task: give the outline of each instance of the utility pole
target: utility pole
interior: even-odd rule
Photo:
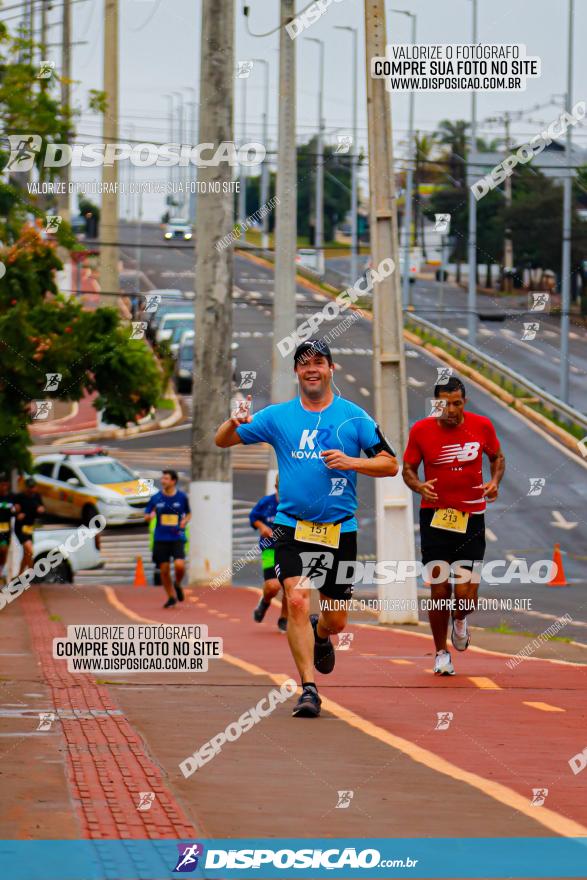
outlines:
[[[179,92],[173,92],[172,94],[177,96],[178,100],[177,113],[177,120],[178,142],[181,148],[184,141],[184,122],[183,95]],[[182,193],[182,169],[179,163],[176,167],[177,173],[177,199],[180,203],[180,211],[179,216],[184,217],[184,200],[185,193]]]
[[[272,403],[279,403],[290,399],[294,389],[294,377],[292,359],[283,357],[277,346],[278,341],[291,334],[296,325],[295,289],[297,234],[296,94],[296,76],[295,43],[284,28],[295,16],[295,0],[280,0],[279,92],[278,97],[278,137],[276,195],[275,256],[275,286],[273,320],[272,379]],[[276,461],[273,453],[272,465],[267,474],[268,491],[272,491],[276,473]]]
[[[174,182],[174,166],[170,164],[168,183],[170,192],[166,200],[166,211],[168,211],[170,219],[174,214],[174,207],[172,203],[174,200],[173,186]],[[168,102],[169,143],[174,143],[174,122],[173,99],[173,93],[169,93],[164,96]]]
[[[62,35],[61,58],[61,99],[62,111],[70,120],[71,96],[71,0],[64,0],[62,10]],[[71,167],[68,162],[60,171],[60,181],[66,191],[60,194],[58,200],[59,212],[63,219],[69,222],[71,218],[69,186],[71,178]],[[70,142],[69,125],[66,135],[66,144]]]
[[[476,286],[477,280],[477,203],[471,185],[474,181],[475,166],[472,165],[476,152],[476,111],[477,93],[472,91],[471,98],[471,132],[469,158],[467,165],[468,204],[469,210],[468,240],[468,342],[472,345],[476,345],[477,319],[476,308],[477,290]],[[473,25],[472,44],[477,45],[477,0],[472,0],[473,10]]]
[[[103,186],[100,223],[100,281],[101,289],[110,293],[119,293],[119,286],[118,209],[118,194],[115,189],[118,182],[118,169],[115,161],[110,165],[103,164],[102,179]],[[104,0],[104,64],[103,77],[106,107],[103,119],[103,140],[106,145],[118,143],[118,65],[119,61],[118,30],[118,0]],[[113,306],[117,303],[109,298],[107,302]]]
[[[216,447],[214,437],[217,426],[227,419],[230,410],[233,267],[233,248],[216,248],[216,243],[231,232],[233,221],[232,169],[227,161],[215,166],[200,167],[198,177],[207,192],[199,197],[196,220],[196,312],[195,333],[190,500],[194,526],[190,535],[190,583],[207,581],[232,570],[232,484],[230,450]],[[233,106],[234,61],[234,0],[202,0],[200,83],[199,143],[234,142]]]
[[[268,153],[268,136],[269,100],[269,62],[265,59],[253,59],[254,63],[258,63],[264,65],[264,107],[262,117],[262,135],[264,148]],[[269,162],[266,156],[263,162],[261,172],[261,188],[260,201],[262,206],[268,202],[269,198]],[[262,246],[265,250],[269,248],[269,216],[267,212],[262,219]]]
[[[561,324],[560,328],[561,340],[560,367],[560,397],[565,403],[569,403],[569,340],[571,296],[571,240],[572,218],[572,193],[573,171],[571,167],[572,159],[572,126],[567,124],[565,154],[567,167],[564,180],[563,201],[562,265],[561,270],[562,277],[561,296]],[[566,112],[571,115],[572,105],[573,63],[573,34],[574,0],[569,0],[568,15],[567,81],[566,98]]]
[[[318,44],[320,53],[319,60],[318,116],[318,134],[317,143],[315,201],[315,226],[314,237],[317,254],[318,271],[320,275],[324,275],[323,223],[324,213],[324,129],[323,106],[324,76],[324,42],[316,38],[307,38],[307,40]]]
[[[48,20],[47,22],[48,0],[41,0],[41,21],[40,44],[40,59],[41,63],[46,60],[47,46],[47,28]],[[46,86],[47,82],[45,79],[40,82]]]
[[[196,194],[197,166],[191,164],[186,170],[186,190],[188,194],[188,220],[193,225],[195,221]],[[189,110],[188,126],[186,139],[192,147],[197,143],[196,114],[196,89],[193,87],[186,87],[186,91],[192,92],[192,100],[186,103]]]
[[[412,301],[410,279],[411,226],[412,222],[413,178],[415,155],[414,127],[415,91],[410,92],[409,104],[408,145],[406,181],[406,189],[403,230],[403,259],[402,298],[403,308],[412,308]],[[416,40],[417,15],[405,10],[393,9],[390,11],[405,15],[411,18],[411,43],[415,46]]]
[[[386,48],[385,0],[365,0],[365,24],[371,246],[373,265],[375,270],[383,260],[393,258],[396,270],[374,286],[373,348],[374,352],[374,390],[377,421],[400,455],[405,447],[408,435],[407,382],[403,341],[403,324],[398,255],[398,231],[395,195],[394,164],[391,124],[390,97],[383,78],[373,78],[371,74],[371,60],[373,56],[384,57]],[[401,478],[383,478],[376,480],[376,527],[378,560],[411,560],[415,558],[412,494]],[[417,623],[416,579],[408,576],[405,581],[393,583],[393,598],[405,600],[403,610],[388,610],[383,604],[379,617],[381,623]],[[379,586],[380,599],[390,598],[385,587]]]
[[[513,257],[513,243],[511,229],[507,224],[504,233],[504,267],[505,283],[504,288],[507,293],[512,293],[513,283],[512,273],[514,264]],[[505,197],[506,211],[510,210],[512,203],[512,175],[507,175],[505,182]],[[504,112],[505,134],[505,150],[506,156],[509,155],[510,145],[510,113]]]
[[[239,238],[246,239],[246,234],[242,225],[247,216],[246,211],[246,184],[247,182],[245,165],[241,163],[239,170],[239,191],[238,206]],[[247,77],[243,77],[241,81],[242,82],[241,93],[241,112],[242,126],[241,131],[242,147],[246,142],[247,101]]]
[[[351,223],[351,285],[358,281],[358,258],[359,254],[358,231],[358,120],[357,90],[358,86],[358,33],[357,28],[346,26],[336,26],[336,29],[345,30],[352,33],[353,43],[352,83],[353,127],[351,158],[351,212],[352,216]]]

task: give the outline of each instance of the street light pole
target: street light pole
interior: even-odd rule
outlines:
[[[572,188],[573,176],[571,165],[572,135],[571,137],[572,126],[567,124],[565,153],[567,170],[564,180],[563,203],[562,268],[561,312],[560,397],[565,403],[569,403],[569,343],[571,292],[571,240],[572,218]],[[573,71],[573,36],[574,0],[569,0],[568,15],[567,87],[566,92],[566,112],[571,115],[572,99]]]
[[[184,138],[184,115],[183,96],[180,91],[171,93],[176,96],[178,100],[177,113],[177,128],[178,142],[180,146],[180,151]],[[181,192],[182,174],[181,168],[178,164],[177,169],[178,198],[181,203],[181,212],[180,216],[183,216],[184,196],[185,194]]]
[[[170,144],[174,142],[174,121],[173,98],[173,94],[171,93],[163,96],[168,99],[169,140]],[[173,197],[173,189],[174,173],[173,166],[169,165],[169,180],[170,192],[167,198],[171,200]],[[173,205],[167,202],[167,207],[169,211],[169,215],[173,216]]]
[[[188,208],[187,213],[187,218],[189,223],[193,224],[195,219],[195,198],[196,166],[190,163],[185,170],[185,177],[186,199]],[[196,144],[197,140],[195,125],[196,108],[197,104],[196,97],[196,88],[187,86],[185,90],[191,93],[192,100],[186,102],[186,107],[189,112],[186,112],[186,142],[192,147]]]
[[[471,187],[473,181],[472,162],[476,148],[476,132],[477,94],[473,91],[471,95],[471,130],[469,160],[467,166],[467,184],[469,188],[468,200],[469,208],[468,242],[468,341],[470,345],[475,345],[477,328],[476,303],[477,291],[476,287],[477,265],[477,221],[476,200]],[[478,15],[477,0],[472,0],[473,8],[473,28],[472,41],[473,45],[477,45]]]
[[[357,28],[346,26],[336,26],[336,29],[345,30],[351,32],[353,37],[352,95],[353,111],[353,128],[351,158],[351,234],[352,238],[351,253],[351,285],[358,280],[358,258],[359,254],[358,235],[358,147],[357,143],[358,133],[358,113],[357,98],[358,76],[358,33]]]
[[[385,56],[386,49],[385,14],[384,0],[365,0],[365,27],[371,246],[374,268],[390,257],[398,265],[398,237],[390,99],[384,80],[371,75],[371,58]],[[374,284],[373,309],[374,394],[377,419],[383,432],[398,449],[405,449],[408,434],[407,382],[403,336],[403,323],[400,282],[397,272],[392,273]],[[383,478],[375,481],[377,560],[414,559],[413,505],[412,494],[401,478]],[[389,588],[379,585],[379,596],[383,600],[379,618],[382,623],[417,623],[416,578],[407,574],[404,580],[393,583],[393,599],[401,599],[399,610],[389,610]]]
[[[269,106],[269,62],[265,59],[253,59],[254,63],[258,63],[264,65],[264,108],[262,118],[262,128],[263,146],[268,153],[268,128]],[[269,166],[266,154],[262,164],[261,175],[261,189],[260,200],[262,206],[266,205],[269,199]],[[269,246],[269,218],[268,213],[264,213],[262,220],[262,247],[267,250]]]
[[[403,236],[403,261],[402,294],[403,308],[412,307],[410,279],[410,258],[413,190],[414,148],[414,121],[415,91],[410,91],[409,108],[408,139],[408,156],[406,180],[406,191],[404,213]],[[408,11],[396,9],[390,11],[405,15],[411,18],[411,42],[413,46],[416,42],[417,15]]]
[[[246,217],[246,176],[245,167],[241,162],[239,170],[239,193],[238,204],[239,238],[246,238],[245,232],[242,224]],[[242,99],[241,110],[242,125],[241,134],[242,141],[241,146],[246,143],[247,99],[247,77],[242,77],[242,91],[241,95]]]
[[[305,38],[309,41],[317,43],[320,49],[319,64],[318,120],[317,161],[316,171],[315,208],[315,245],[320,276],[324,274],[323,227],[324,205],[324,165],[323,161],[324,135],[323,102],[324,76],[324,42],[316,38]]]

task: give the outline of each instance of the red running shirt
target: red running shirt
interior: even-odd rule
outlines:
[[[410,431],[408,443],[403,460],[415,469],[423,462],[426,481],[437,478],[434,488],[439,497],[435,503],[422,498],[421,504],[423,508],[451,508],[472,513],[482,513],[486,507],[483,490],[482,458],[484,451],[492,460],[499,451],[500,445],[490,418],[465,411],[463,420],[459,426],[447,427],[434,417],[425,418],[415,423]]]

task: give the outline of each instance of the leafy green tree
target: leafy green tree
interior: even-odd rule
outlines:
[[[343,220],[351,205],[351,154],[337,154],[333,146],[325,145],[324,150],[324,240],[329,242],[333,238],[336,225]],[[297,214],[298,236],[308,236],[313,241],[315,208],[315,185],[317,140],[315,136],[308,143],[297,147],[297,181],[298,187]],[[363,157],[359,157],[360,165]]]
[[[0,445],[4,469],[30,467],[28,426],[34,414],[33,401],[48,399],[51,395],[44,391],[47,373],[62,374],[55,397],[61,400],[79,400],[85,392],[97,392],[96,408],[103,409],[106,421],[122,426],[145,415],[159,398],[161,385],[161,371],[145,341],[131,339],[130,326],[122,324],[118,311],[110,307],[86,312],[77,300],[63,296],[56,288],[55,272],[62,267],[54,246],[42,239],[34,229],[28,228],[14,245],[0,252],[0,257],[7,270],[0,282]]]
[[[49,205],[47,198],[31,196],[27,188],[30,172],[10,173],[10,179],[0,182],[0,449],[2,453],[2,470],[23,469],[31,467],[29,425],[35,412],[34,401],[51,398],[68,401],[79,400],[85,392],[96,393],[95,408],[104,410],[106,421],[122,426],[145,415],[161,395],[162,370],[145,341],[131,339],[131,326],[123,323],[117,309],[107,307],[87,312],[77,300],[58,293],[55,274],[63,267],[57,248],[80,248],[67,223],[61,223],[55,241],[45,240],[31,221],[44,216]],[[0,23],[0,117],[5,135],[40,136],[42,143],[33,160],[41,181],[58,171],[44,168],[43,159],[48,144],[67,142],[73,125],[69,108],[61,108],[56,81],[40,83],[36,76],[39,67],[32,64],[33,50],[31,41],[11,37]],[[56,392],[46,392],[47,373],[62,374]],[[0,145],[0,167],[5,168],[9,157],[6,141]]]

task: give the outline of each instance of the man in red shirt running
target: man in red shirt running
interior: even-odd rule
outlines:
[[[466,398],[464,384],[453,375],[443,384],[437,384],[434,390],[435,398],[443,402],[436,417],[427,417],[415,423],[411,429],[404,457],[403,479],[410,488],[421,495],[420,526],[422,562],[428,569],[432,599],[429,620],[436,647],[434,673],[444,675],[454,675],[451,656],[447,649],[448,626],[452,611],[451,641],[456,650],[465,651],[470,641],[466,618],[477,606],[477,596],[480,577],[477,570],[485,555],[485,531],[484,514],[486,503],[495,501],[506,463],[490,418],[465,411]],[[489,458],[491,479],[483,482],[483,452]],[[455,581],[453,602],[448,566],[454,566]],[[424,462],[424,483],[418,477],[418,467]]]

